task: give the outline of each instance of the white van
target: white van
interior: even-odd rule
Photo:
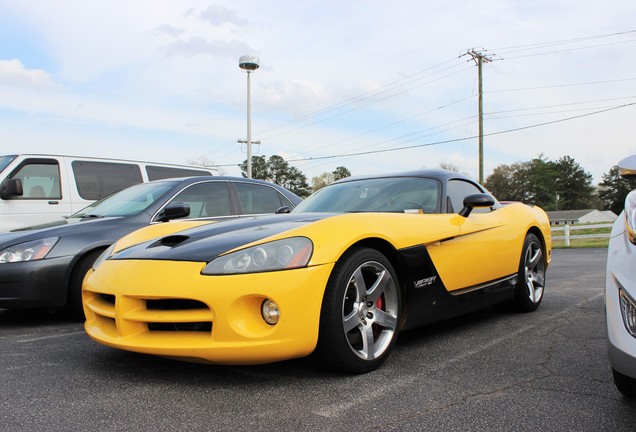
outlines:
[[[54,222],[72,214],[96,200],[134,184],[165,178],[204,175],[212,175],[206,168],[180,165],[151,163],[136,161],[60,155],[32,154],[0,155],[0,233],[30,226]]]

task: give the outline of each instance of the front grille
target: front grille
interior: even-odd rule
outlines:
[[[202,335],[201,337],[211,336],[214,314],[207,304],[197,300],[174,298],[152,299],[133,296],[119,296],[108,294],[92,292],[85,290],[85,304],[88,308],[87,319],[95,319],[106,333],[122,336],[143,333],[144,331],[155,332],[172,333],[176,339],[179,332]]]

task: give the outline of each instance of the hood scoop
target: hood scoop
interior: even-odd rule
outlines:
[[[184,235],[172,235],[160,239],[150,244],[147,248],[166,247],[171,248],[175,247],[189,239],[189,237]]]

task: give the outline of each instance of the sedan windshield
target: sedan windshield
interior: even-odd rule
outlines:
[[[178,182],[176,181],[161,181],[159,182],[145,183],[137,184],[97,201],[76,213],[69,217],[71,218],[112,217],[133,215],[143,211],[151,205]]]
[[[441,205],[440,195],[441,183],[435,179],[423,178],[397,177],[399,178],[381,178],[357,180],[333,184],[321,189],[299,204],[293,211],[294,213],[303,212],[409,212],[439,213]]]

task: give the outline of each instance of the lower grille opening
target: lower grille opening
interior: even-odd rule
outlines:
[[[107,294],[103,294],[103,293],[98,296],[104,301],[110,304],[114,305],[115,303],[115,295]]]
[[[180,323],[150,322],[147,323],[149,331],[163,331],[188,332],[186,331],[195,332],[211,332],[212,326],[212,322],[194,322]]]
[[[208,306],[204,303],[196,300],[180,299],[162,299],[160,300],[146,300],[146,306],[148,310],[181,310],[204,309],[208,309]]]

